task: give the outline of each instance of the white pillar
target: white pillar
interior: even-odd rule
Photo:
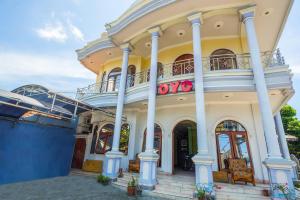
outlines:
[[[143,189],[151,190],[155,189],[155,185],[157,184],[156,177],[156,169],[157,161],[159,157],[154,151],[153,147],[154,143],[154,132],[155,116],[156,102],[157,80],[157,68],[158,46],[158,40],[161,32],[159,26],[148,31],[151,33],[152,41],[151,57],[150,80],[149,84],[148,103],[147,124],[146,143],[146,147],[145,152],[142,152],[139,156],[141,164],[140,165],[140,174],[139,183]]]
[[[103,167],[103,173],[114,181],[117,179],[118,172],[121,164],[121,160],[123,156],[123,153],[119,151],[119,147],[120,135],[122,123],[122,117],[124,100],[126,85],[127,72],[129,55],[130,50],[129,46],[131,46],[129,44],[125,44],[120,47],[123,49],[123,57],[121,73],[120,86],[119,85],[118,96],[116,114],[115,121],[112,150],[106,153],[105,155],[105,159]]]
[[[276,189],[278,185],[282,185],[287,186],[292,196],[291,199],[295,199],[295,192],[292,177],[292,171],[294,163],[290,160],[285,159],[281,156],[279,144],[277,138],[276,132],[275,125],[273,118],[270,101],[266,84],[264,76],[264,72],[263,67],[261,62],[260,51],[256,35],[255,27],[254,22],[255,7],[251,7],[239,11],[246,29],[249,50],[250,50],[251,61],[259,104],[262,120],[264,132],[265,137],[268,151],[268,155],[264,162],[263,162],[267,168],[269,177],[270,185],[272,193],[272,199],[284,199],[284,195],[281,190]]]
[[[148,104],[147,121],[147,125],[146,144],[146,152],[151,152],[153,151],[154,137],[154,131],[155,117],[156,101],[157,81],[157,67],[158,51],[158,47],[159,29],[155,29],[152,33],[151,31],[152,37],[152,41],[151,46],[152,44],[151,53],[151,57],[150,78],[149,84],[148,99]]]
[[[279,112],[275,115],[274,119],[275,118],[276,125],[277,129],[279,143],[281,147],[283,157],[286,159],[290,160],[290,155],[286,139],[284,128],[282,122],[282,120],[280,112]]]
[[[118,91],[118,95],[116,113],[115,122],[113,138],[112,151],[116,151],[117,152],[119,151],[119,147],[120,135],[122,123],[122,118],[124,103],[124,99],[126,86],[126,82],[128,65],[129,54],[130,52],[129,44],[125,44],[120,47],[123,49],[123,58],[121,72],[120,82]]]
[[[194,66],[195,82],[196,113],[197,131],[197,137],[198,153],[192,158],[195,164],[196,182],[196,187],[205,187],[207,191],[213,190],[212,167],[213,159],[208,153],[208,142],[206,125],[205,106],[204,90],[203,69],[202,61],[201,40],[201,30],[200,32],[201,25],[201,21],[202,17],[201,12],[188,17],[188,20],[192,22],[193,40]]]
[[[202,54],[201,47],[201,33],[200,31],[201,23],[200,19],[201,15],[196,15],[195,18],[190,18],[192,24],[193,38],[193,45],[194,61],[195,87],[196,109],[197,134],[198,154],[207,155],[208,153],[208,147],[207,142],[208,144],[207,136],[206,125],[205,106],[203,76]]]
[[[261,113],[263,126],[268,150],[269,157],[276,158],[281,158],[280,148],[278,142],[276,134],[275,124],[273,118],[270,101],[269,99],[268,92],[264,76],[264,71],[261,60],[260,51],[256,35],[255,27],[254,22],[254,12],[253,7],[248,9],[242,10],[239,12],[241,13],[243,22],[245,25],[247,35],[248,45],[250,52],[253,71],[256,88],[258,99],[260,109]]]

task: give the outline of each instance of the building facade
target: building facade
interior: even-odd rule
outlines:
[[[96,83],[85,88],[78,89],[77,98],[92,105],[105,109],[110,113],[115,113],[114,117],[95,111],[82,115],[81,120],[88,118],[93,127],[85,136],[86,140],[85,159],[104,160],[104,174],[115,179],[120,168],[127,170],[129,166],[129,160],[140,159],[139,182],[145,189],[153,189],[157,183],[156,176],[157,171],[169,174],[176,174],[186,170],[194,173],[196,184],[204,187],[208,190],[212,189],[214,174],[228,171],[228,158],[245,159],[247,166],[253,170],[256,183],[286,184],[293,192],[292,173],[293,163],[290,159],[279,112],[281,108],[294,94],[291,71],[276,47],[292,4],[291,0],[278,1],[238,0],[223,1],[219,0],[207,1],[179,0],[148,0],[136,2],[122,15],[116,20],[106,25],[106,32],[98,39],[89,43],[77,52],[79,61],[87,68],[97,74]]]

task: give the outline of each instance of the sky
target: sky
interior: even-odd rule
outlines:
[[[85,68],[78,62],[75,50],[81,48],[88,42],[99,38],[101,33],[105,30],[105,24],[114,20],[122,14],[135,0],[111,0],[107,1],[91,0],[28,0],[24,1],[16,0],[0,0],[0,89],[11,90],[26,84],[39,84],[59,92],[64,92],[70,96],[74,96],[77,88],[84,87],[95,82],[96,75]],[[295,92],[295,96],[288,102],[298,110],[297,116],[300,118],[300,30],[299,22],[300,16],[300,1],[296,0],[292,9],[283,33],[278,45],[285,58],[287,64],[289,64],[294,74],[293,79]]]

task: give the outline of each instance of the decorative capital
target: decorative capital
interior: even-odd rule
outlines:
[[[203,17],[201,12],[197,13],[195,15],[195,13],[188,16],[187,18],[192,24],[196,23],[203,24]]]
[[[152,35],[161,36],[163,33],[160,27],[158,26],[156,27],[154,27],[148,30],[148,32],[152,34]]]
[[[133,48],[130,43],[125,43],[121,45],[120,44],[120,48],[124,51],[126,51],[130,52]]]
[[[241,19],[242,23],[243,22],[248,19],[250,18],[254,18],[255,14],[255,12],[256,6],[251,6],[253,7],[250,7],[239,10],[240,15]]]

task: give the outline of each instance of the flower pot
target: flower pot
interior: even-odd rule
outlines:
[[[128,186],[127,188],[127,192],[128,196],[135,196],[136,194],[136,186]]]
[[[198,200],[206,200],[206,198],[204,197],[198,197]]]
[[[270,196],[270,194],[269,190],[265,189],[263,191],[262,189],[263,196],[267,196],[266,197]]]

